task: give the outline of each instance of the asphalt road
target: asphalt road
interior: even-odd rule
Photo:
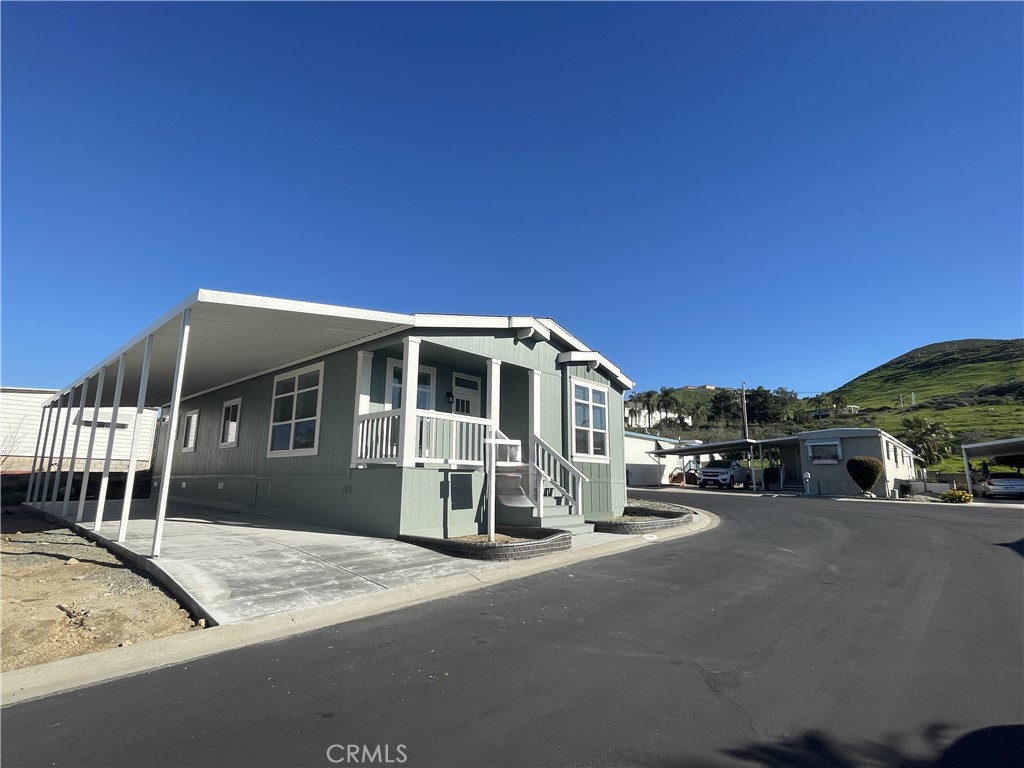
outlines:
[[[1020,725],[1024,719],[1024,518],[1019,507],[982,508],[904,503],[761,498],[737,491],[686,495],[686,502],[717,512],[723,524],[708,533],[669,541],[436,602],[13,707],[2,712],[2,761],[5,768],[24,765],[169,766],[305,766],[386,764],[411,766],[698,765],[846,766],[1001,765],[1020,753]]]

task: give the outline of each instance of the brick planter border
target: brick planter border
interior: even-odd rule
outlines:
[[[651,533],[685,524],[695,519],[695,514],[690,511],[671,512],[634,507],[625,507],[622,518],[587,520],[586,522],[594,525],[595,532],[629,535]],[[663,519],[651,521],[628,521],[629,516],[651,516]]]
[[[571,549],[572,532],[549,528],[508,526],[498,525],[495,532],[518,538],[532,539],[531,541],[513,542],[471,542],[412,535],[398,535],[397,540],[417,545],[455,556],[490,561],[515,561]]]

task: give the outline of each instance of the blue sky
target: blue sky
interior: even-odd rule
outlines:
[[[62,387],[199,287],[395,311],[549,315],[618,364],[643,389],[691,384],[784,386],[807,394],[831,389],[911,348],[943,340],[1024,336],[1023,6],[1019,3],[294,4],[3,3],[2,7],[2,383],[13,386]]]

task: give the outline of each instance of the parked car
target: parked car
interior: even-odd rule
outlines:
[[[752,487],[752,476],[749,469],[741,466],[738,461],[722,460],[712,460],[698,470],[698,486],[704,488],[710,484],[714,484],[721,488],[732,488],[736,485],[742,485],[746,488]]]
[[[992,498],[999,496],[1024,496],[1024,475],[1010,472],[993,472],[979,484],[980,492],[983,497]]]

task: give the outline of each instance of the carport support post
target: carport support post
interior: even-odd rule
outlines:
[[[138,435],[144,411],[149,376],[154,336],[151,334],[146,337],[135,417],[130,444],[130,454],[121,518],[118,532],[117,543],[125,542],[133,491],[134,482],[137,466],[137,454]]]
[[[105,367],[101,367],[98,374],[96,393],[94,397],[94,403],[85,463],[76,516],[76,522],[81,523],[84,517],[84,512],[93,456],[100,410],[105,381]]]
[[[766,489],[764,474],[764,469],[763,446],[759,442],[758,446],[759,452],[759,459],[761,475],[760,489],[763,493]]]
[[[180,411],[180,402],[190,329],[191,309],[187,308],[183,311],[180,331],[167,430],[167,442],[161,479],[151,555],[154,559],[159,556],[170,486],[178,420]]]
[[[119,358],[117,375],[108,436],[103,469],[97,501],[97,505],[93,530],[98,532],[101,528],[104,509],[109,482],[109,477],[116,435],[117,421],[126,365],[126,353],[122,353]]]
[[[51,504],[55,506],[60,494],[60,484],[63,473],[63,464],[71,420],[71,411],[74,399],[74,393],[75,389],[73,386],[68,393],[67,408],[57,467],[56,479],[51,500]]]
[[[967,490],[973,497],[973,485],[970,468],[969,460],[965,449],[962,448],[962,453],[966,478],[967,480]]]
[[[40,421],[36,444],[33,456],[33,461],[29,484],[26,494],[26,501],[31,503],[38,479],[38,469],[40,465],[40,453],[44,438],[44,425],[46,421],[47,410],[40,409]]]
[[[56,448],[56,438],[59,426],[60,418],[60,405],[61,397],[58,397],[56,403],[51,403],[50,407],[56,411],[56,417],[53,422],[53,429],[50,442],[50,448],[46,456],[46,473],[44,479],[43,490],[39,500],[40,508],[45,509],[49,491],[54,453]]]
[[[61,513],[62,516],[66,516],[69,510],[71,493],[78,453],[84,407],[88,392],[88,377],[82,382],[76,421],[76,426],[71,455],[68,482],[65,491]]]

